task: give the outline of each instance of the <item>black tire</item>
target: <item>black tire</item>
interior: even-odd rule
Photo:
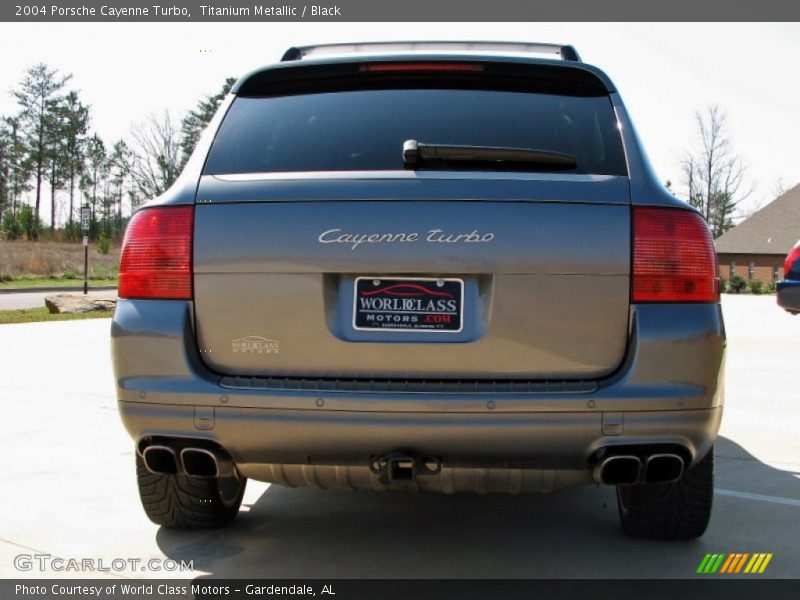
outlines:
[[[141,457],[137,452],[136,457],[137,482],[141,501],[145,512],[151,521],[161,526],[173,528],[209,528],[226,526],[235,518],[239,510],[246,485],[246,478],[201,478],[182,475],[167,475],[155,474],[147,470]]]
[[[634,538],[673,540],[698,538],[705,532],[711,515],[714,484],[714,447],[698,464],[684,472],[683,478],[674,483],[666,483],[627,485],[617,486],[617,496],[619,512],[622,528],[627,535]]]

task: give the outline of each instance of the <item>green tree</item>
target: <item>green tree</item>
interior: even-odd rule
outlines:
[[[222,101],[229,92],[237,78],[228,77],[225,81],[220,91],[213,95],[207,95],[199,101],[195,109],[189,112],[183,119],[181,125],[181,149],[182,153],[181,170],[191,155],[203,131],[213,117]]]
[[[7,209],[10,203],[10,186],[11,166],[9,160],[9,152],[11,143],[8,130],[5,123],[0,122],[0,222],[2,222],[3,214]]]
[[[85,201],[91,208],[91,212],[93,223],[96,218],[99,195],[102,191],[102,186],[107,174],[108,166],[108,159],[105,145],[100,137],[96,134],[87,139],[85,152],[86,162],[84,172],[80,180],[80,185]]]
[[[56,69],[52,69],[43,62],[28,69],[24,78],[17,89],[11,91],[21,109],[20,118],[21,129],[25,136],[30,155],[30,160],[35,180],[35,222],[39,223],[42,185],[48,166],[47,145],[48,127],[51,123],[49,118],[59,94],[72,75],[61,75]]]
[[[0,220],[0,229],[7,240],[16,240],[20,238],[23,233],[21,225],[18,218],[18,215],[7,210],[3,215],[2,220]]]
[[[113,190],[110,173],[110,160],[106,166],[105,176],[102,182],[102,187],[98,204],[99,238],[103,237],[108,238],[111,233],[114,209],[116,202],[116,197]]]
[[[15,219],[17,221],[21,230],[29,240],[37,239],[42,226],[40,219],[37,218],[32,208],[28,204],[23,204],[19,209]]]
[[[28,149],[21,133],[19,118],[15,117],[5,117],[0,126],[5,133],[5,137],[7,141],[5,158],[8,169],[8,190],[10,201],[11,213],[16,214],[21,196],[30,189],[30,181],[32,172]]]
[[[56,200],[57,192],[62,189],[65,183],[66,164],[64,139],[66,132],[66,125],[64,103],[64,99],[59,97],[51,101],[51,109],[46,116],[45,139],[47,169],[45,177],[50,189],[50,210],[51,214],[50,225],[50,232],[53,233],[55,229],[57,211],[56,206]]]
[[[122,230],[122,210],[123,198],[131,176],[133,156],[129,147],[122,139],[115,143],[109,158],[110,178],[113,201],[116,209],[115,222],[115,235],[120,238]]]
[[[63,148],[64,174],[68,187],[69,195],[68,223],[72,223],[75,215],[75,191],[85,167],[85,155],[89,122],[89,107],[82,104],[77,92],[72,91],[67,94],[61,108],[63,121],[63,137],[62,144]]]

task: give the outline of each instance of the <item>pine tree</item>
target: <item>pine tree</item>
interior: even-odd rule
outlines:
[[[110,176],[113,192],[113,197],[116,208],[115,225],[115,232],[118,237],[121,236],[122,228],[122,203],[127,183],[131,175],[133,157],[129,148],[123,140],[120,140],[114,144],[109,160],[110,172]]]
[[[229,92],[236,80],[235,78],[227,78],[220,91],[214,95],[208,95],[199,101],[195,109],[189,112],[182,121],[181,128],[181,145],[182,155],[181,170],[191,155],[203,131],[213,117],[222,101]]]
[[[6,158],[9,169],[8,181],[10,201],[10,208],[13,214],[17,213],[21,196],[30,189],[30,181],[32,173],[29,151],[22,136],[19,117],[7,117],[2,120],[8,142],[6,149]]]
[[[81,178],[81,187],[85,201],[91,208],[91,213],[92,223],[96,223],[98,201],[99,195],[102,191],[102,185],[107,173],[108,165],[106,148],[101,138],[96,134],[90,137],[87,141],[86,148],[86,167]],[[94,235],[94,233],[90,232],[90,235]]]
[[[11,168],[9,160],[10,138],[7,127],[5,123],[0,123],[0,222],[2,222],[3,214],[10,204],[10,182]]]
[[[66,130],[64,99],[59,97],[52,100],[51,105],[45,120],[45,150],[47,165],[47,170],[45,174],[45,178],[49,185],[51,210],[50,233],[54,233],[56,221],[56,196],[58,191],[62,189],[65,182],[66,165],[64,147],[64,141]]]
[[[81,103],[77,92],[73,91],[68,93],[62,105],[64,127],[63,132],[63,141],[64,175],[68,186],[69,196],[69,206],[67,222],[72,224],[75,216],[74,207],[75,189],[84,170],[85,164],[85,154],[89,121],[89,108]]]
[[[30,153],[30,160],[35,179],[35,191],[36,195],[34,215],[37,223],[40,215],[41,193],[42,183],[48,168],[47,143],[49,118],[54,106],[54,102],[71,75],[62,75],[55,69],[51,69],[43,62],[28,70],[18,89],[12,92],[21,109],[20,118],[21,129],[25,136]]]

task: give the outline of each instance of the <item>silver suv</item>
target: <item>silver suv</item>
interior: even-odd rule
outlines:
[[[725,341],[713,240],[701,216],[662,188],[650,168],[616,88],[601,70],[581,62],[573,47],[544,44],[417,42],[291,48],[280,62],[242,77],[222,105],[176,185],[133,215],[124,242],[112,342],[120,415],[136,446],[137,477],[145,512],[156,523],[173,527],[222,526],[236,517],[247,477],[278,484],[319,488],[493,493],[543,492],[591,482],[616,486],[622,527],[633,537],[694,538],[705,531],[712,505],[715,438],[720,424]]]

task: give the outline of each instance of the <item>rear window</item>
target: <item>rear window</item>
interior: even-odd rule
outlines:
[[[589,174],[626,175],[626,168],[622,144],[614,111],[607,96],[576,96],[545,93],[468,89],[369,89],[300,94],[280,97],[236,98],[217,133],[205,166],[205,174],[225,174],[312,171],[364,171],[404,169],[402,150],[404,141],[415,138],[419,143],[529,148],[570,154],[577,158],[577,167],[567,172]],[[548,171],[547,166],[535,165],[526,170]]]

